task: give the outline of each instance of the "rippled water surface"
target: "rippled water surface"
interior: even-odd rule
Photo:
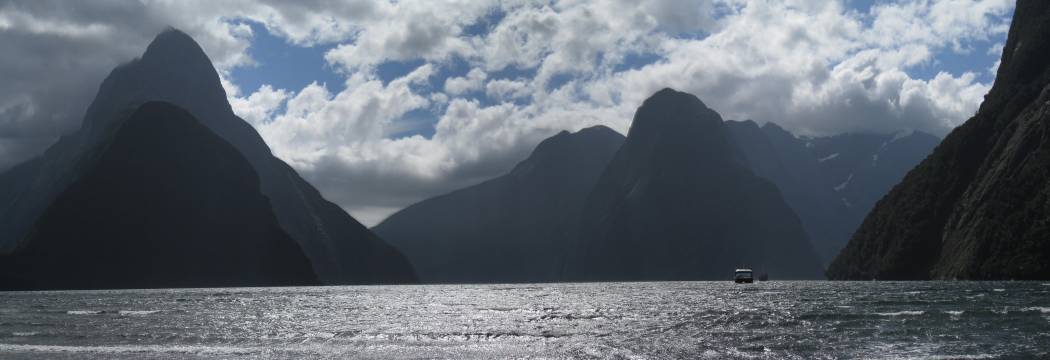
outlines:
[[[0,358],[516,358],[1043,358],[1050,352],[1050,282],[772,282],[743,285],[721,282],[495,285],[397,286],[202,289],[0,293]]]

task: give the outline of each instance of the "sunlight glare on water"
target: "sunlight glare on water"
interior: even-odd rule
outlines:
[[[0,293],[0,358],[318,358],[341,357],[370,358],[686,358],[927,358],[1045,356],[1050,350],[1050,285],[1038,282],[772,282],[743,285],[718,282],[385,286],[139,290]]]

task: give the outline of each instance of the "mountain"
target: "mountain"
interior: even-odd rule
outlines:
[[[929,157],[916,167],[877,204],[845,248],[828,269],[827,276],[836,279],[1050,279],[1050,166],[1050,76],[1050,1],[1020,0],[1017,4],[995,82],[975,116],[951,132]]]
[[[295,240],[282,230],[272,212],[268,199],[260,193],[258,176],[244,157],[228,143],[203,126],[186,111],[168,103],[150,102],[144,104],[111,130],[102,131],[103,139],[75,164],[81,175],[46,208],[14,254],[2,257],[2,272],[7,281],[0,280],[0,288],[57,289],[235,286],[309,285],[319,283],[310,264]]]
[[[637,111],[626,139],[602,174],[587,200],[582,217],[581,234],[565,267],[565,279],[590,281],[611,280],[673,280],[728,279],[736,266],[749,265],[778,279],[820,278],[822,267],[798,218],[772,183],[755,175],[738,149],[720,115],[707,107],[695,96],[665,88],[647,99]]]
[[[767,123],[760,128],[754,121],[727,121],[726,124],[737,145],[755,174],[775,184],[788,204],[798,216],[823,263],[826,264],[845,245],[853,228],[848,227],[850,210],[840,199],[821,170],[820,162],[805,142],[773,123]]]
[[[888,192],[913,167],[928,155],[940,140],[936,136],[918,131],[903,131],[895,134],[853,133],[813,138],[798,137],[770,121],[760,127],[754,121],[726,121],[727,126],[755,174],[774,183],[802,222],[824,264],[829,263],[839,253],[875,202]]]
[[[807,148],[813,152],[826,183],[833,188],[842,201],[851,211],[850,228],[855,229],[876,203],[913,168],[929,155],[941,140],[933,135],[919,131],[900,131],[892,134],[862,133],[849,133],[827,137],[806,139]]]
[[[518,164],[507,174],[485,182],[417,203],[394,214],[372,229],[380,236],[402,251],[416,268],[421,281],[433,283],[526,282],[548,282],[558,280],[567,247],[577,237],[580,214],[587,196],[612,156],[624,141],[624,136],[606,127],[596,126],[574,133],[562,132],[541,142],[527,159]]]
[[[171,29],[158,35],[140,58],[115,68],[103,82],[78,131],[62,138],[39,157],[17,166],[0,176],[0,201],[0,247],[9,251],[23,242],[35,221],[66,188],[82,176],[82,170],[75,166],[87,151],[100,143],[105,133],[130,105],[155,100],[168,102],[185,109],[210,130],[232,145],[245,157],[259,177],[262,194],[267,197],[282,229],[299,243],[322,281],[330,284],[411,282],[415,280],[414,272],[404,256],[376,236],[336,205],[326,200],[288,165],[276,158],[256,131],[233,113],[212,63],[198,45],[186,33]]]

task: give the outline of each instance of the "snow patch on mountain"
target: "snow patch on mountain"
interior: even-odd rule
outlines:
[[[834,153],[832,154],[822,158],[818,159],[818,162],[823,162],[837,158],[840,154],[838,153]]]
[[[853,173],[850,173],[847,179],[842,183],[834,187],[834,190],[840,192],[844,190],[848,185],[851,181],[853,179],[854,175]]]

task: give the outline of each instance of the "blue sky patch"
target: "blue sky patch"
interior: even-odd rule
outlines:
[[[345,79],[335,72],[324,58],[324,54],[336,46],[332,45],[319,45],[304,47],[291,44],[285,40],[272,34],[261,24],[249,21],[244,21],[252,28],[254,36],[248,51],[257,64],[256,66],[242,66],[234,68],[231,74],[233,82],[240,87],[243,93],[250,94],[264,84],[268,84],[275,88],[297,92],[314,81],[324,85],[333,93],[341,92],[345,87]]]

